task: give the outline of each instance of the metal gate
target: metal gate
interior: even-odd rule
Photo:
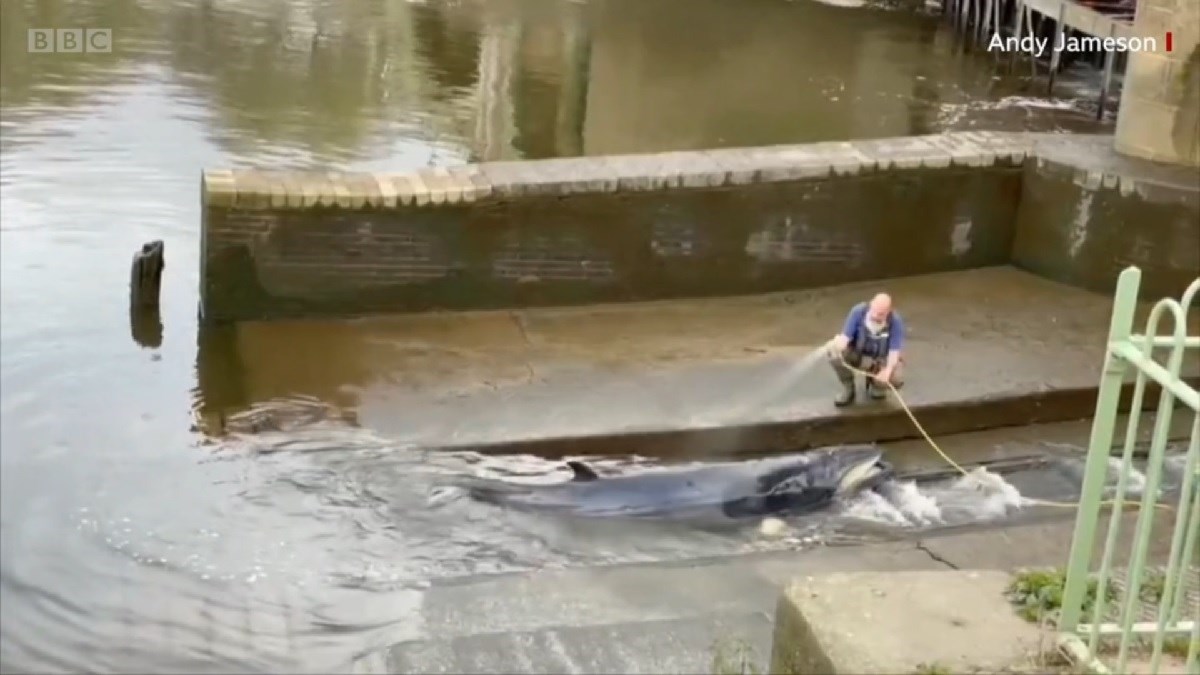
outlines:
[[[1200,335],[1187,335],[1187,315],[1200,290],[1200,277],[1190,284],[1179,301],[1168,297],[1155,304],[1147,319],[1144,334],[1132,334],[1141,276],[1139,268],[1129,267],[1119,275],[1112,312],[1105,362],[1091,431],[1081,497],[1076,518],[1059,623],[1060,644],[1094,671],[1105,671],[1128,672],[1127,664],[1135,641],[1152,641],[1151,672],[1159,673],[1165,642],[1186,640],[1186,672],[1196,673],[1200,640],[1200,606],[1189,599],[1189,580],[1200,577],[1200,538],[1200,394],[1180,378],[1186,350],[1200,350]],[[1163,506],[1159,496],[1165,452],[1173,414],[1192,415],[1191,430],[1178,502],[1172,505],[1174,529],[1155,620],[1139,620],[1143,611],[1141,593],[1155,511]],[[1107,533],[1098,571],[1093,573],[1091,565],[1104,503],[1124,505],[1145,388],[1148,378],[1161,387],[1145,471],[1146,476],[1126,570],[1123,597],[1110,601],[1108,590],[1118,572],[1113,563],[1124,509],[1120,506],[1109,509]],[[1123,382],[1132,367],[1136,377],[1115,493],[1107,501],[1104,496]],[[1165,313],[1171,317],[1173,328],[1158,334]],[[1151,354],[1166,352],[1165,366]],[[1115,639],[1118,643],[1115,656],[1107,649]]]

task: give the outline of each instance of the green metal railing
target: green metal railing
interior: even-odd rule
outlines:
[[[1190,284],[1180,300],[1163,298],[1150,311],[1144,335],[1131,334],[1142,272],[1130,266],[1119,275],[1112,312],[1106,356],[1090,438],[1081,496],[1076,518],[1059,623],[1062,645],[1095,672],[1109,672],[1100,653],[1101,642],[1119,638],[1114,672],[1126,672],[1132,643],[1152,639],[1150,671],[1159,673],[1165,640],[1187,638],[1186,673],[1197,673],[1200,642],[1200,607],[1189,601],[1188,584],[1200,574],[1197,549],[1200,526],[1200,394],[1180,378],[1186,349],[1200,350],[1200,336],[1187,335],[1187,315],[1200,290],[1200,277]],[[1121,469],[1111,504],[1124,505],[1146,382],[1151,379],[1161,387],[1145,472],[1146,477],[1126,572],[1123,597],[1110,602],[1109,593],[1116,571],[1113,564],[1124,507],[1112,507],[1098,574],[1090,570],[1101,515],[1121,391],[1130,366],[1137,372],[1124,441]],[[1140,621],[1142,585],[1156,512],[1165,505],[1159,500],[1164,454],[1177,402],[1187,406],[1179,414],[1192,414],[1191,431],[1178,503],[1173,505],[1174,528],[1155,621]],[[1172,316],[1175,328],[1166,337],[1157,334],[1164,312]],[[1154,358],[1153,350],[1169,350],[1164,364]],[[1081,622],[1087,602],[1091,602],[1089,622]],[[1089,599],[1089,588],[1096,589],[1094,599]]]

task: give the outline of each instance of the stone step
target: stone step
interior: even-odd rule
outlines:
[[[769,657],[772,621],[768,612],[747,613],[590,626],[565,626],[532,631],[498,633],[404,643],[357,662],[354,673],[527,673],[532,674],[605,673],[609,674],[739,672],[742,654],[762,673]]]

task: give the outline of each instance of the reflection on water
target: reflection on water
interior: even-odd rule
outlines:
[[[580,535],[461,503],[430,511],[423,501],[431,472],[470,468],[472,457],[427,454],[370,433],[358,419],[387,418],[388,409],[359,414],[362,390],[412,385],[402,368],[380,373],[372,359],[417,363],[442,350],[436,340],[398,355],[372,324],[307,324],[197,337],[198,177],[203,166],[404,168],[461,161],[697,148],[924,133],[949,128],[1090,128],[1090,115],[1072,102],[1042,108],[1015,79],[994,76],[987,59],[958,56],[931,17],[797,1],[661,0],[429,0],[4,0],[0,5],[0,344],[0,448],[1,669],[69,671],[315,670],[344,662],[365,648],[420,633],[420,585],[429,577],[558,564],[667,557],[741,548],[739,536],[621,529]],[[144,242],[163,239],[167,260],[160,325],[130,325],[126,295],[130,257]],[[111,54],[27,54],[27,28],[105,27],[115,32]],[[428,378],[453,381],[474,364],[469,342]],[[213,412],[229,434],[205,443],[194,431],[193,409]],[[328,406],[292,405],[279,414],[252,407],[270,398],[316,395]],[[531,375],[520,360],[491,385],[498,391]]]

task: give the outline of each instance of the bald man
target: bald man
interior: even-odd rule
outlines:
[[[849,365],[873,374],[865,383],[866,392],[874,399],[885,398],[887,381],[897,388],[902,386],[904,323],[898,312],[893,310],[891,297],[885,293],[879,293],[871,301],[858,303],[848,313],[842,331],[827,344],[831,365],[844,389],[834,401],[840,407],[854,403],[856,396],[855,373],[842,364],[843,359]]]

